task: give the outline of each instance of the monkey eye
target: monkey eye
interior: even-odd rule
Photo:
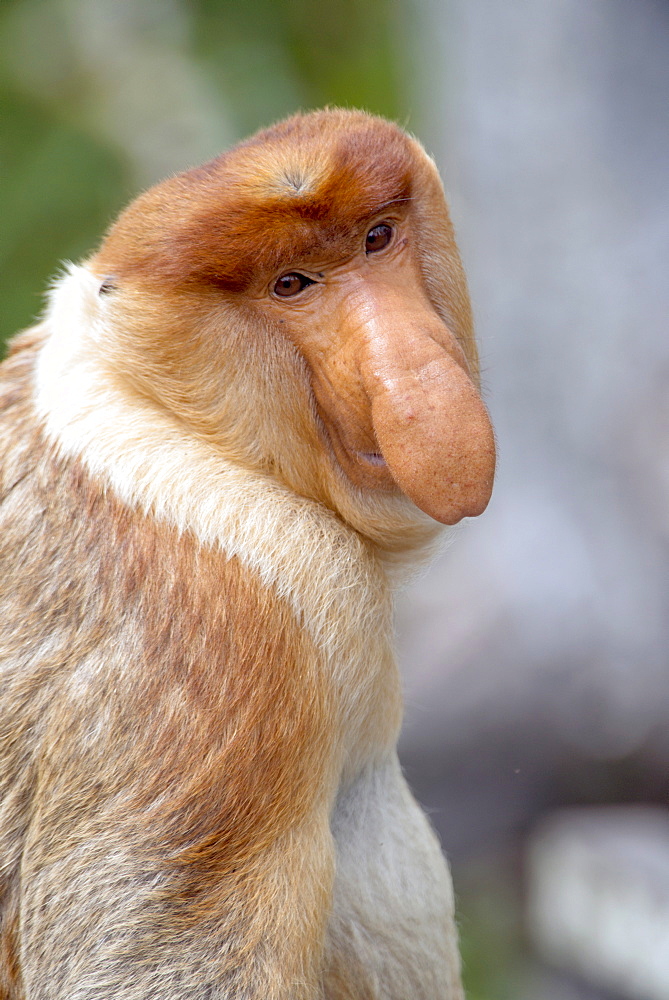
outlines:
[[[309,285],[316,283],[311,279],[302,274],[295,272],[291,272],[281,276],[276,282],[273,289],[275,294],[282,297],[288,297],[296,295]]]
[[[393,234],[393,230],[391,226],[385,223],[381,223],[372,228],[368,233],[366,238],[365,249],[367,254],[373,253],[383,249],[390,243]]]

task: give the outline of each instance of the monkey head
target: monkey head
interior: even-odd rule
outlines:
[[[478,389],[478,362],[466,283],[438,173],[419,143],[391,123],[357,111],[327,110],[294,117],[262,132],[209,163],[166,180],[142,195],[123,213],[88,266],[99,282],[99,305],[106,333],[95,342],[106,367],[132,391],[149,398],[230,459],[275,479],[297,493],[323,502],[364,534],[391,547],[427,518],[449,525],[484,511],[491,493],[495,458],[493,431]]]

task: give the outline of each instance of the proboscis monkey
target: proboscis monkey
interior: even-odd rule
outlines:
[[[490,495],[495,454],[491,426],[477,389],[477,359],[465,281],[437,172],[419,144],[394,125],[361,112],[330,110],[289,118],[203,166],[171,178],[139,197],[114,223],[98,253],[58,278],[41,323],[14,340],[0,383],[0,994],[6,1000],[453,1000],[462,998],[450,878],[434,835],[403,780],[395,750],[401,714],[400,682],[392,648],[391,599],[395,575],[429,547],[439,527],[482,512]]]

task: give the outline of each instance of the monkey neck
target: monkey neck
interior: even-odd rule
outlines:
[[[95,353],[71,333],[87,318],[73,316],[72,289],[66,282],[30,350],[38,349],[35,371],[35,405],[46,435],[60,460],[80,462],[88,473],[131,509],[145,514],[148,520],[170,524],[226,558],[236,558],[292,606],[297,624],[309,631],[339,691],[343,717],[354,731],[347,734],[344,774],[354,775],[369,756],[369,716],[378,720],[375,754],[381,757],[393,751],[401,719],[400,685],[393,649],[392,607],[395,571],[390,558],[325,505],[298,495],[277,481],[224,458],[205,441],[193,436],[183,424],[141,397],[128,395],[123,383],[100,365]]]

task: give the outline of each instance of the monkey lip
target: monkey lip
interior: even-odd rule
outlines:
[[[380,489],[384,491],[394,490],[396,486],[382,452],[378,450],[366,450],[364,446],[375,445],[374,434],[364,436],[368,438],[352,442],[340,420],[330,418],[325,412],[323,421],[328,438],[337,463],[352,482],[361,488]]]
[[[379,467],[386,467],[386,462],[383,456],[380,452],[359,452],[355,453],[359,459],[369,464]]]

